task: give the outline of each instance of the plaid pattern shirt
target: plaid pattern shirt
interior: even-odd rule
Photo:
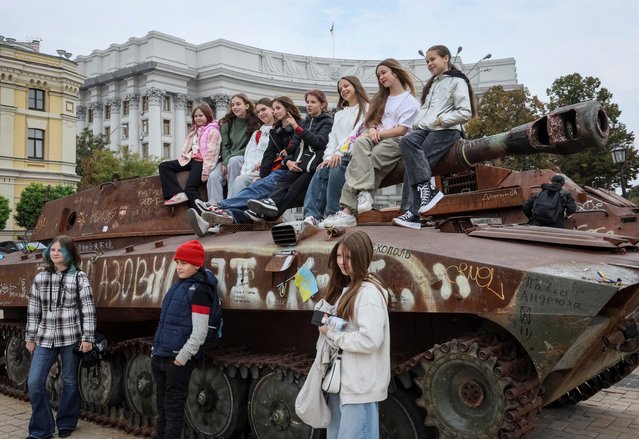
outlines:
[[[96,313],[90,284],[87,275],[81,271],[68,271],[51,273],[45,270],[36,275],[33,282],[28,302],[26,334],[25,338],[26,342],[34,342],[39,346],[47,348],[66,346],[77,343],[79,340],[93,342],[96,323]],[[80,321],[80,311],[78,307],[77,287],[80,291],[80,303],[82,315],[82,329]]]

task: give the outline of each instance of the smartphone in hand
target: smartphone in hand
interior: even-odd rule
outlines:
[[[325,315],[327,315],[328,314],[324,312],[319,310],[315,310],[313,313],[311,320],[311,324],[318,326],[323,326],[324,324],[322,320],[323,320]]]

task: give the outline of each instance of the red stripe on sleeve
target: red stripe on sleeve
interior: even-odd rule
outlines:
[[[200,314],[209,315],[210,311],[210,307],[200,305],[192,304],[192,312],[195,313]]]

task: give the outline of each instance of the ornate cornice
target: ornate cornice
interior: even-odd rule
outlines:
[[[151,88],[146,89],[143,93],[144,96],[148,97],[148,99],[150,104],[155,104],[159,105],[162,101],[163,96],[165,95],[165,91],[162,90],[155,87],[151,87]]]
[[[176,110],[184,110],[186,109],[186,105],[189,98],[186,94],[177,94],[174,99],[175,106]]]
[[[111,112],[114,113],[118,113],[120,112],[121,104],[121,99],[116,97],[111,97],[113,98],[108,98],[105,105],[109,105],[111,108]]]
[[[101,117],[103,113],[103,104],[99,102],[88,103],[88,109],[92,111],[93,111],[95,117]]]
[[[230,100],[230,96],[229,96],[225,94],[216,94],[211,96],[211,98],[215,104],[216,107],[222,106],[223,107],[227,107],[229,104]]]

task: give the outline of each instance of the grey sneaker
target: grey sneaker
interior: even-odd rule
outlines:
[[[419,215],[427,212],[433,208],[443,199],[444,195],[443,193],[429,183],[425,183],[417,186],[417,189],[420,195],[421,202],[420,203],[420,207],[418,211]]]
[[[306,223],[311,225],[317,227],[319,226],[319,222],[315,217],[311,216],[307,216],[303,221]]]
[[[188,223],[196,235],[202,237],[206,235],[210,227],[210,224],[198,214],[197,210],[193,208],[189,208],[186,213]]]
[[[372,210],[373,204],[373,198],[369,191],[363,191],[358,193],[358,201],[357,212],[360,214]]]
[[[413,214],[409,211],[407,211],[399,217],[393,219],[392,222],[395,225],[409,228],[419,230],[421,229],[421,220],[419,216]]]
[[[212,201],[204,201],[200,199],[196,199],[195,202],[196,207],[200,209],[202,211],[212,210],[216,208],[217,208],[217,203],[216,203]]]
[[[335,227],[353,227],[357,226],[357,222],[356,218],[352,215],[347,214],[343,211],[339,211],[331,217],[324,219],[324,225],[326,228]]]
[[[210,224],[233,224],[234,222],[233,216],[229,214],[226,210],[217,208],[212,210],[202,211],[202,217]]]

